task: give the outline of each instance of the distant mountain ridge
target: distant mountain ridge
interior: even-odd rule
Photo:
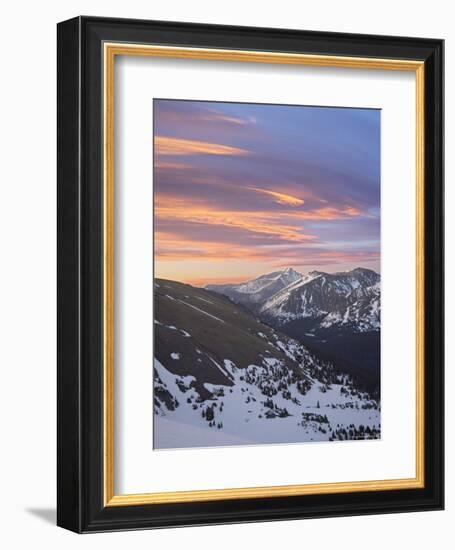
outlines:
[[[354,332],[364,332],[380,330],[380,276],[374,271],[363,268],[357,268],[347,272],[329,273],[314,271],[297,281],[271,296],[261,307],[259,311],[261,317],[267,320],[271,320],[280,325],[299,319],[306,319],[310,318],[314,320],[316,329],[327,329],[331,328],[348,329]]]
[[[207,285],[205,289],[225,295],[237,303],[252,306],[256,304],[262,305],[265,301],[284,288],[296,281],[301,279],[302,275],[290,267],[286,269],[262,275],[254,279],[238,284],[228,284],[224,285],[214,284]]]
[[[359,267],[350,271],[333,273],[313,271],[303,275],[291,268],[263,275],[252,280],[234,285],[206,285],[206,289],[226,296],[234,302],[248,307],[264,320],[278,326],[301,319],[314,321],[312,328],[320,330],[335,328],[357,332],[379,331],[380,323],[380,275],[369,269]],[[307,327],[312,324],[307,322]]]
[[[380,275],[373,270],[358,267],[346,272],[327,273],[322,271],[312,271],[304,276],[289,268],[280,272],[275,272],[235,286],[209,288],[226,296],[232,301],[247,308],[260,320],[301,343],[313,352],[331,362],[340,370],[354,376],[358,383],[374,391],[380,391],[380,372],[381,340],[380,336],[381,314],[381,286]],[[272,294],[273,285],[264,286],[265,292],[247,294],[246,290],[253,290],[258,283],[271,279],[279,280],[282,287]],[[285,286],[283,273],[292,273],[291,282]],[[239,286],[244,290],[243,294],[238,292]]]

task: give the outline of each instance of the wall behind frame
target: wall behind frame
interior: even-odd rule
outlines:
[[[430,4],[421,0],[383,1],[375,7],[353,0],[308,3],[283,0],[278,3],[237,0],[218,4],[207,0],[152,2],[144,0],[68,0],[64,2],[50,0],[45,3],[22,1],[7,4],[2,35],[1,137],[3,154],[0,166],[0,230],[1,270],[0,361],[3,377],[0,408],[2,422],[1,487],[0,513],[3,520],[0,538],[11,548],[39,543],[48,549],[97,548],[102,541],[114,550],[129,544],[140,549],[151,545],[190,549],[271,548],[304,546],[326,548],[383,549],[402,543],[414,550],[443,545],[451,538],[455,498],[453,473],[447,469],[447,511],[439,512],[302,521],[79,536],[55,527],[55,363],[56,304],[55,297],[56,188],[55,128],[56,94],[56,23],[79,14],[277,27],[328,31],[387,34],[446,38],[446,57],[451,60],[455,52],[455,37],[448,4],[443,0],[435,0]],[[455,96],[455,68],[446,64],[446,151],[453,151],[454,106],[450,98]],[[449,402],[447,413],[447,464],[454,463],[455,449],[452,426],[455,421],[454,407]],[[455,321],[448,315],[455,306],[455,292],[447,284],[447,335],[455,332]],[[447,239],[447,282],[455,278],[455,249]],[[455,358],[453,350],[447,349],[447,388],[455,386],[455,375],[450,366]],[[448,184],[446,200],[448,214],[455,208],[455,190]],[[455,179],[454,160],[447,158],[446,182]],[[447,215],[447,236],[455,234],[455,217]]]

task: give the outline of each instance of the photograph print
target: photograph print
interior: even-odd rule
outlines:
[[[380,249],[380,110],[375,109],[154,99],[154,327],[153,448],[164,449],[381,439],[380,319],[381,301]]]

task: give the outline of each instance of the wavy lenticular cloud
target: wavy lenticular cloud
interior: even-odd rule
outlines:
[[[231,229],[241,229],[245,232],[250,232],[258,234],[263,234],[286,241],[297,242],[305,242],[313,239],[313,235],[305,234],[300,223],[286,219],[286,217],[274,212],[224,210],[223,208],[215,208],[202,204],[176,200],[155,201],[155,218],[157,224],[162,220],[177,222],[188,222],[205,226],[208,233],[212,226],[224,227],[227,232]]]
[[[248,187],[248,189],[267,195],[273,198],[275,203],[279,204],[293,206],[300,206],[304,204],[304,200],[281,192],[272,191],[270,190],[253,187]]]
[[[157,155],[172,156],[210,155],[241,156],[251,155],[251,152],[240,148],[214,143],[196,140],[178,138],[166,136],[155,136],[155,152]]]
[[[201,119],[212,122],[223,122],[243,126],[250,124],[256,124],[256,120],[254,116],[242,117],[236,117],[227,115],[215,110],[208,110],[208,114],[204,116],[201,116]]]

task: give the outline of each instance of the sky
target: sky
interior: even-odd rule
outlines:
[[[333,272],[365,267],[380,271],[380,110],[365,109],[171,100],[154,99],[154,175],[155,277],[177,280],[200,286],[210,283],[236,283],[289,266],[303,273],[315,270]]]

